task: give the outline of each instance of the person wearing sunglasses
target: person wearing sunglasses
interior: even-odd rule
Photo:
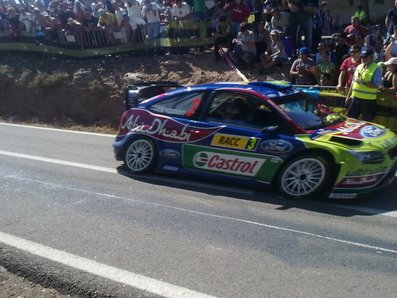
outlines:
[[[340,67],[340,72],[338,80],[337,90],[341,92],[342,91],[346,91],[350,88],[352,81],[354,73],[357,67],[361,62],[360,53],[361,48],[357,45],[354,45],[350,47],[349,51],[350,57],[347,57],[342,63]]]
[[[362,62],[356,69],[353,78],[353,82],[346,98],[346,103],[348,106],[347,116],[353,118],[358,118],[361,116],[363,120],[372,122],[375,118],[376,114],[376,102],[378,89],[381,87],[382,81],[382,70],[374,61],[374,51],[371,49],[364,48],[360,54]]]

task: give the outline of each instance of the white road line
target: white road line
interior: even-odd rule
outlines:
[[[0,150],[0,155],[12,156],[14,157],[27,159],[40,161],[50,163],[58,164],[75,167],[104,172],[118,174],[118,172],[116,169],[112,168],[103,167],[86,164],[67,161],[43,157],[24,154]],[[205,187],[210,189],[214,189],[218,191],[225,191],[242,194],[253,194],[253,191],[248,189],[240,189],[235,187],[231,187],[213,186],[209,184],[202,183],[194,181],[190,181],[188,182],[181,180],[176,181],[165,177],[154,176],[152,178],[157,181],[161,181],[171,183],[192,186],[201,187]],[[152,177],[148,177],[149,179]]]
[[[103,167],[92,165],[86,164],[67,161],[49,158],[43,157],[24,154],[6,151],[0,150],[0,154],[3,155],[10,156],[27,159],[40,161],[49,163],[65,165],[75,167],[93,170],[104,172],[113,173],[117,173],[117,169]]]
[[[215,297],[186,288],[177,286],[161,281],[141,275],[124,270],[94,261],[46,246],[24,239],[8,234],[0,232],[0,242],[24,251],[68,266],[77,269],[123,284],[158,295],[165,297],[189,297],[206,298]]]
[[[131,202],[131,201],[142,204],[175,210],[198,215],[202,216],[222,219],[247,224],[254,225],[267,228],[306,236],[346,244],[353,246],[374,250],[378,252],[385,252],[397,254],[397,250],[390,249],[347,240],[327,236],[308,232],[294,229],[261,223],[238,218],[203,212],[157,203],[141,201],[140,200],[103,193],[71,187],[34,179],[12,176],[5,177],[6,178],[27,181],[35,183],[38,183],[55,188],[65,189],[103,197],[107,199],[112,199],[125,200]]]
[[[397,217],[397,211],[391,211],[374,208],[369,207],[357,206],[342,205],[332,204],[324,204],[325,206],[329,206],[346,209],[357,211],[364,213],[378,215],[393,217]]]
[[[24,154],[0,150],[0,155],[12,156],[15,157],[28,159],[57,164],[87,169],[115,174],[119,174],[117,170],[113,168],[102,167],[93,165],[86,164],[67,161],[43,157]],[[192,181],[186,182],[182,180],[177,181],[164,177],[156,176],[151,177],[146,178],[152,178],[158,181],[162,181],[170,183],[186,185],[199,187],[203,187],[219,191],[227,191],[233,193],[244,194],[249,195],[254,193],[254,191],[250,189],[237,188],[230,186],[222,186],[218,185],[214,186],[210,184],[203,183]],[[356,206],[352,206],[332,204],[323,204],[329,206],[345,209],[353,210],[369,214],[385,216],[392,217],[397,217],[397,211],[391,211],[373,208]]]
[[[63,129],[59,129],[47,127],[32,126],[28,125],[14,124],[10,123],[0,122],[0,125],[3,126],[20,127],[25,128],[42,130],[53,131],[69,133],[75,134],[79,134],[96,136],[100,136],[113,138],[116,136],[114,135],[88,132],[71,130]]]

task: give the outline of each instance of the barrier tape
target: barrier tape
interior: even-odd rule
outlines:
[[[222,47],[221,47],[219,51],[220,51],[221,56],[223,56],[226,60],[232,69],[242,78],[244,82],[249,82],[249,81],[245,75],[238,69],[230,58],[228,54],[224,51]]]

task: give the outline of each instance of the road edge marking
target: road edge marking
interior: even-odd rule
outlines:
[[[0,120],[0,125],[5,126],[19,127],[26,128],[52,131],[69,133],[78,134],[107,137],[115,138],[115,135],[100,133],[89,132],[83,131],[70,130],[66,129],[62,129],[47,127],[36,126],[30,125],[18,124],[2,122]]]
[[[10,246],[40,257],[80,270],[123,284],[146,291],[150,293],[172,298],[175,297],[209,298],[214,297],[209,295],[161,281],[131,272],[101,263],[59,250],[12,235],[4,233],[0,231],[0,242]]]

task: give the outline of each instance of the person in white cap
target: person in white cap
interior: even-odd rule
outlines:
[[[382,91],[386,91],[386,92],[390,91],[395,93],[397,90],[397,57],[393,57],[383,64],[387,67],[385,73],[383,76],[383,83],[381,89]]]

